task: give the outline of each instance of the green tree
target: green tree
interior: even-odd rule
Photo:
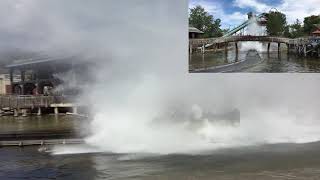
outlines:
[[[304,20],[304,28],[303,26],[304,32],[308,35],[309,35],[314,31],[316,30],[315,24],[320,24],[320,16],[319,16],[311,15],[313,16],[305,17]]]
[[[294,24],[286,26],[284,34],[284,36],[291,38],[296,38],[301,37],[305,35],[304,30],[302,26],[302,23],[297,19]]]
[[[287,25],[286,19],[286,15],[280,12],[276,11],[275,12],[271,12],[267,14],[267,20],[268,18],[266,29],[267,27],[267,31],[270,36],[283,36],[285,32],[286,28],[286,23]]]
[[[204,37],[219,37],[223,35],[221,28],[220,29],[221,24],[221,20],[219,19],[214,19],[213,16],[208,13],[204,8],[199,5],[195,7],[190,9],[189,20],[189,24],[194,27],[204,32]]]

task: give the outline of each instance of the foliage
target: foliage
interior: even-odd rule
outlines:
[[[214,19],[213,16],[208,13],[204,8],[199,5],[195,7],[190,9],[189,20],[189,24],[194,27],[204,32],[204,38],[213,37],[219,37],[223,35],[222,31],[220,28],[221,24],[221,20],[219,19]]]
[[[319,16],[311,15],[313,16],[305,17],[304,20],[304,28],[303,26],[304,32],[308,35],[309,35],[314,31],[316,30],[315,24],[320,24],[320,16]]]
[[[286,26],[284,34],[284,36],[291,38],[296,38],[301,37],[305,35],[304,32],[304,28],[302,27],[302,23],[297,19],[294,24]]]
[[[266,29],[267,27],[267,31],[268,35],[273,36],[283,36],[285,34],[286,26],[286,15],[280,12],[276,11],[275,12],[271,12],[267,14],[267,20],[268,18]]]

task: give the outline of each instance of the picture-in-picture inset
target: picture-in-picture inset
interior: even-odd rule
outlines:
[[[237,1],[231,1],[228,3],[224,3],[214,0],[197,1],[199,0],[190,0],[189,5],[189,72],[195,73],[204,72],[212,73],[255,72],[268,72],[272,73],[287,72],[320,72],[320,13],[317,11],[306,11],[302,9],[297,10],[308,13],[293,13],[292,8],[288,7],[284,7],[281,3],[274,3],[266,4],[262,7],[254,4],[246,3],[240,3]]]

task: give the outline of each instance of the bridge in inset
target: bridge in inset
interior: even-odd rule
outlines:
[[[192,54],[192,51],[193,47],[201,47],[203,52],[205,51],[206,46],[211,45],[218,44],[222,44],[226,47],[228,47],[228,44],[231,43],[235,43],[236,51],[238,51],[238,44],[236,43],[243,41],[251,41],[268,42],[268,52],[270,48],[270,43],[275,42],[273,43],[278,43],[278,49],[280,48],[280,44],[283,43],[289,46],[290,42],[293,43],[295,42],[293,41],[289,41],[292,39],[279,37],[263,36],[253,36],[247,35],[249,36],[233,36],[216,38],[196,39],[191,39],[189,42],[190,50]]]
[[[248,20],[241,24],[224,35],[224,36],[216,38],[194,39],[189,39],[189,50],[191,55],[194,50],[200,49],[203,54],[207,48],[214,46],[221,47],[225,47],[225,51],[227,54],[229,43],[234,43],[236,51],[236,54],[238,54],[238,42],[243,42],[254,41],[268,43],[267,51],[269,52],[270,50],[271,43],[278,43],[278,52],[280,52],[280,48],[281,44],[285,44],[288,50],[288,54],[292,50],[300,54],[306,55],[311,52],[316,53],[320,56],[320,38],[308,37],[293,39],[281,37],[277,37],[262,35],[261,34],[257,35],[244,35],[242,31],[252,23],[257,22],[260,24],[265,25],[267,20],[266,13],[261,14],[255,17],[252,13],[248,13]]]

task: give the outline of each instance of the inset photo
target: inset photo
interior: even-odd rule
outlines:
[[[293,4],[283,3],[279,0],[262,2],[258,1],[230,0],[223,1],[213,0],[190,0],[189,5],[189,72],[194,73],[234,73],[238,72],[259,73],[303,73],[311,72],[316,73],[320,72],[320,11],[316,7],[300,6],[298,7]]]

